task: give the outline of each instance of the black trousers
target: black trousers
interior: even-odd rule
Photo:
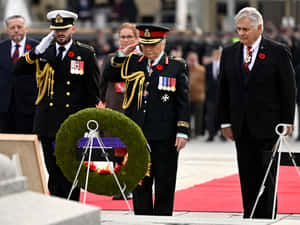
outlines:
[[[56,196],[67,199],[68,196],[72,186],[72,183],[67,180],[63,174],[61,170],[56,163],[56,159],[54,155],[54,148],[53,143],[56,139],[51,137],[40,136],[41,143],[42,143],[44,158],[47,170],[49,174],[48,184],[48,188],[50,193],[50,195]],[[76,187],[73,191],[71,196],[70,199],[75,201],[79,201],[80,195],[80,188]]]
[[[261,185],[272,155],[272,149],[276,142],[277,138],[263,139],[257,139],[252,136],[251,135],[246,125],[242,133],[241,137],[235,140],[237,152],[237,157],[243,202],[244,212],[244,218],[249,218]],[[265,184],[265,189],[257,205],[253,218],[259,218],[272,219],[272,214],[275,186],[278,158],[278,154],[276,154],[275,158]],[[277,210],[277,196],[276,198],[275,216],[276,218]]]
[[[173,212],[174,198],[175,188],[176,184],[176,180],[178,157],[178,153],[175,147],[175,139],[173,140],[155,141],[147,140],[151,148],[151,166],[150,177],[145,177],[142,182],[142,185],[138,185],[133,192],[133,201],[134,211],[136,215],[160,215],[171,216]],[[155,197],[153,205],[153,195],[152,188],[154,182]]]

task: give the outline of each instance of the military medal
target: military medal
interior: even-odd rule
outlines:
[[[167,77],[163,77],[163,85],[162,90],[167,90]]]
[[[148,70],[149,76],[151,76],[151,75],[153,71],[153,70],[150,66],[149,72]]]
[[[173,78],[168,77],[167,80],[167,91],[171,91],[171,79]]]
[[[171,78],[171,91],[174,92],[175,92],[176,88],[176,78]]]
[[[252,57],[249,55],[247,55],[245,59],[245,63],[250,64]]]
[[[163,84],[163,77],[161,76],[159,76],[159,80],[158,89],[161,90],[162,90]]]
[[[70,65],[70,73],[72,74],[76,74],[83,75],[84,73],[84,61],[71,60]]]
[[[169,100],[170,96],[168,94],[164,94],[161,98],[161,99],[163,103],[167,103]]]
[[[144,98],[147,98],[149,94],[148,90],[147,89],[149,85],[149,82],[146,82],[144,86],[145,89],[144,90],[143,94]]]

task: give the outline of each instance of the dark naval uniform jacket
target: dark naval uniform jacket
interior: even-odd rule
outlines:
[[[37,105],[34,123],[34,131],[41,136],[54,137],[61,123],[71,114],[88,107],[95,107],[99,100],[99,71],[93,49],[89,46],[74,40],[72,45],[63,59],[62,63],[57,63],[56,52],[55,45],[50,45],[44,54],[38,57],[34,52],[34,50],[19,59],[15,67],[15,72],[18,74],[23,72],[21,71],[36,71],[36,59],[41,71],[47,66],[52,68],[54,71],[54,75],[49,74],[50,84],[40,83],[38,100],[41,96],[41,92],[45,91],[44,96],[38,101],[36,103]],[[42,89],[44,84],[47,89]]]
[[[130,81],[126,81],[128,86],[125,90],[125,101],[127,94],[128,103],[132,94],[133,98],[125,112],[125,114],[136,122],[142,129],[146,138],[152,140],[164,140],[174,138],[178,132],[188,135],[189,121],[189,88],[186,64],[181,60],[171,58],[164,54],[157,65],[153,66],[151,76],[147,69],[148,59],[142,55],[132,53],[127,58],[115,56],[105,66],[103,74],[105,80],[115,82],[122,81],[121,73],[126,76],[131,76],[135,73],[143,72],[145,79],[140,89],[139,79],[134,80]],[[120,67],[124,61],[123,69]],[[136,87],[133,83],[137,80]],[[128,67],[126,72],[126,65],[128,62]],[[140,94],[142,97],[139,99]]]

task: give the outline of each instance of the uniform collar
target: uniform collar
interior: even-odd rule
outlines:
[[[56,52],[59,52],[59,47],[65,47],[65,51],[68,52],[73,42],[72,38],[70,41],[70,42],[63,46],[59,45],[57,42],[55,43],[56,47]]]
[[[157,65],[161,59],[164,54],[164,51],[162,51],[160,55],[155,59],[153,64],[151,65],[153,66]],[[152,60],[148,59],[148,65],[150,65],[150,61]]]

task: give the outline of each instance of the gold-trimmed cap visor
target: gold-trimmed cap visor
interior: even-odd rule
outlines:
[[[50,28],[51,29],[65,29],[69,28],[73,26],[75,22],[78,17],[77,14],[66,10],[56,10],[49,12],[47,15],[47,19],[51,21]]]
[[[148,39],[142,38],[140,37],[138,38],[140,43],[146,45],[148,44],[149,45],[158,43],[162,41],[164,39],[162,38]]]

